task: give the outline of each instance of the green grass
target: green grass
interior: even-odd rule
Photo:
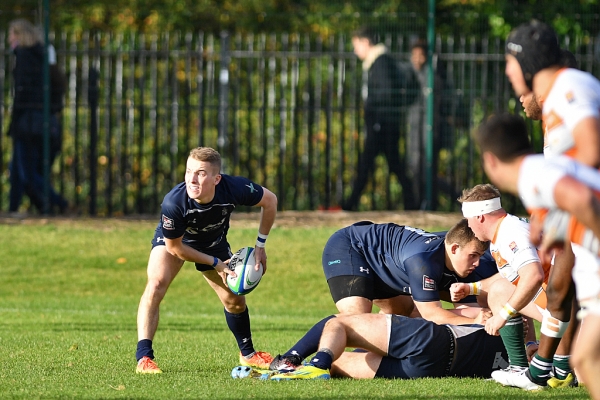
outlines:
[[[118,223],[102,220],[44,225],[0,225],[1,244],[0,249],[0,398],[114,398],[145,399],[224,398],[268,398],[423,399],[588,398],[583,388],[529,393],[477,379],[421,379],[409,381],[372,380],[360,381],[343,379],[327,381],[273,382],[230,379],[230,371],[237,363],[237,346],[225,323],[221,304],[192,264],[187,263],[171,287],[161,307],[161,322],[154,342],[157,359],[164,373],[157,376],[135,375],[136,319],[137,305],[145,284],[145,270],[154,223],[144,222]],[[247,297],[252,319],[254,341],[257,348],[274,353],[283,352],[319,319],[336,311],[323,275],[320,261],[322,248],[335,228],[283,228],[272,231],[268,243],[269,269],[259,288]],[[234,229],[229,233],[232,250],[255,242],[256,229]]]

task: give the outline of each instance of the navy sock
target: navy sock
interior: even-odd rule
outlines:
[[[249,355],[255,352],[254,349],[251,336],[250,321],[247,307],[246,310],[239,314],[234,314],[230,313],[226,310],[224,310],[227,324],[230,330],[233,334],[236,340],[242,355],[245,356]]]
[[[326,322],[335,317],[335,315],[331,315],[323,319],[314,325],[300,340],[285,353],[284,352],[283,356],[288,356],[295,355],[300,356],[302,360],[314,353],[318,350],[319,341],[325,326]]]
[[[326,351],[318,351],[312,359],[311,358],[310,364],[318,368],[328,370],[330,369],[333,361],[333,357],[328,350]]]
[[[154,359],[154,355],[152,347],[152,340],[148,339],[142,339],[137,343],[136,360],[138,361],[145,356],[150,357],[148,358]]]

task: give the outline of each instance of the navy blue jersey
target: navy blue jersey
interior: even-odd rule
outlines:
[[[419,318],[412,318],[396,315],[387,315],[391,320],[390,336],[387,356],[383,357],[376,373],[376,377],[408,379],[412,378],[452,376],[461,377],[476,377],[489,378],[493,370],[504,368],[508,366],[508,357],[504,346],[501,337],[488,335],[482,325],[438,325],[432,322]]]
[[[470,282],[482,279],[483,275],[490,276],[497,272],[495,264],[491,259],[485,261],[483,257],[479,265],[484,267],[477,276],[462,278],[445,267],[445,260],[444,233],[431,233],[415,228],[390,223],[384,224],[375,224],[367,221],[363,221],[348,227],[344,229],[350,238],[353,249],[362,254],[365,258],[368,264],[380,279],[391,288],[400,292],[410,293],[415,301],[426,302],[440,300],[439,291],[448,291],[451,284],[455,282]]]
[[[183,236],[183,243],[198,250],[228,248],[226,237],[229,228],[230,216],[237,205],[253,206],[260,202],[263,196],[263,187],[243,177],[236,177],[222,174],[220,182],[215,186],[215,195],[212,201],[206,204],[201,204],[187,196],[185,181],[174,187],[164,198],[161,208],[161,218],[157,228],[166,239],[175,239]]]

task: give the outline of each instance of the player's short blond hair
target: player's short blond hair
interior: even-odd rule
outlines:
[[[27,47],[31,47],[39,43],[43,42],[40,31],[30,22],[28,20],[20,18],[14,20],[9,23],[9,30],[17,37],[19,46]]]
[[[221,171],[221,157],[219,153],[215,149],[208,147],[197,147],[190,151],[189,157],[198,161],[207,162],[211,164],[215,168],[217,173]]]
[[[478,184],[472,188],[464,189],[461,196],[457,200],[461,203],[467,202],[482,201],[489,200],[495,198],[501,198],[501,193],[497,188],[491,184]]]
[[[485,252],[489,247],[489,242],[484,242],[479,240],[469,226],[466,218],[463,218],[447,232],[445,239],[445,243],[448,244],[457,243],[460,247],[464,247],[473,241],[476,242],[476,249],[481,253]]]

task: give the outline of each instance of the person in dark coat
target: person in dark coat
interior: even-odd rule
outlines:
[[[402,118],[401,104],[402,100],[402,76],[396,61],[388,52],[387,48],[382,44],[376,44],[373,32],[368,28],[361,28],[353,34],[352,41],[354,52],[361,61],[363,70],[368,74],[367,93],[364,99],[364,117],[366,128],[366,134],[363,151],[360,156],[355,179],[350,197],[341,205],[344,210],[356,210],[360,201],[360,197],[365,186],[374,169],[376,156],[383,153],[387,159],[389,170],[396,175],[402,187],[404,209],[415,209],[419,207],[414,200],[412,183],[405,170],[404,163],[399,150],[400,129]]]
[[[9,212],[18,212],[24,193],[28,196],[33,206],[40,210],[44,210],[44,189],[45,185],[43,173],[43,104],[44,99],[43,86],[43,79],[44,49],[39,31],[26,19],[18,19],[11,22],[9,26],[9,41],[15,56],[15,62],[13,71],[14,87],[14,93],[11,118],[8,134],[13,138],[13,149],[10,167],[10,175]],[[68,206],[68,202],[50,186],[50,209],[57,208],[59,212],[64,212]],[[55,115],[51,115],[50,124],[51,148],[59,136],[59,126]],[[53,159],[56,153],[52,151],[51,158]]]

